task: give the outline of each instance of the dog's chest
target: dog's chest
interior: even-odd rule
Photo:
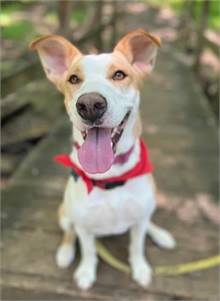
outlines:
[[[143,176],[129,181],[122,187],[115,188],[110,190],[104,190],[96,188],[84,199],[73,203],[71,210],[73,219],[75,224],[86,228],[96,235],[100,235],[117,234],[125,232],[130,227],[138,222],[142,219],[147,218],[151,215],[155,206],[152,188],[148,181],[147,176]]]

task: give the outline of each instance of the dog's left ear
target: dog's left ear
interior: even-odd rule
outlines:
[[[114,53],[118,51],[124,55],[132,66],[136,68],[140,71],[145,74],[149,74],[153,70],[155,63],[157,53],[157,49],[161,46],[160,38],[147,32],[142,29],[138,29],[129,33],[122,38],[118,43],[114,49]]]
[[[30,44],[30,49],[37,50],[41,60],[43,67],[48,78],[51,81],[60,89],[62,82],[65,78],[65,75],[69,67],[75,58],[82,55],[79,50],[67,40],[61,36],[55,35],[44,36],[34,41]]]

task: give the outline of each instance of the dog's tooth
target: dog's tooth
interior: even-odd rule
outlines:
[[[112,144],[112,149],[115,154],[116,148],[116,143],[114,141]]]
[[[114,128],[113,133],[113,137],[117,131],[117,128]]]

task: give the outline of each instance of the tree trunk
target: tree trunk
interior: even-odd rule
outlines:
[[[199,26],[197,34],[197,44],[196,48],[195,57],[194,68],[195,72],[199,73],[200,69],[200,63],[201,55],[204,48],[205,42],[205,40],[204,33],[207,26],[208,20],[208,16],[210,4],[210,0],[204,0],[202,3],[201,15],[200,20]]]
[[[60,0],[58,3],[58,9],[59,27],[59,33],[67,37],[69,37],[68,36],[70,32],[69,23],[70,19],[70,15],[72,7],[72,3],[74,2],[67,0]]]
[[[112,6],[113,6],[112,9],[113,10],[112,14],[112,18],[114,18],[114,21],[112,25],[111,32],[111,36],[110,47],[113,48],[115,44],[117,37],[117,19],[118,5],[117,1],[113,1]]]
[[[194,25],[195,17],[195,13],[196,1],[192,0],[187,0],[182,3],[182,13],[180,17],[179,30],[180,35],[179,36],[180,41],[186,51],[187,52],[191,52],[194,47],[195,47],[194,42],[194,37],[193,32],[194,34],[194,29],[195,23]]]
[[[101,1],[96,1],[96,11],[95,18],[94,22],[95,22],[97,27],[101,27],[102,26],[103,14],[103,2]],[[98,50],[101,51],[103,47],[102,32],[98,33],[95,39],[95,45]]]

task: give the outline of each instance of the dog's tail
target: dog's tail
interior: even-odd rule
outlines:
[[[148,230],[148,233],[152,240],[160,247],[166,249],[171,249],[175,248],[176,244],[176,242],[173,236],[167,231],[151,222],[150,222]]]

